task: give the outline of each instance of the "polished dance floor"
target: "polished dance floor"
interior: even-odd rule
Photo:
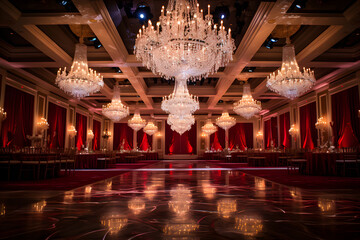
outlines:
[[[172,239],[176,240],[197,239],[344,239],[360,239],[360,193],[356,192],[350,195],[334,194],[323,195],[320,190],[309,192],[281,185],[231,169],[220,169],[207,162],[199,161],[165,161],[140,169],[131,171],[101,182],[79,188],[54,196],[26,195],[26,202],[20,193],[18,198],[2,196],[0,200],[0,239]]]

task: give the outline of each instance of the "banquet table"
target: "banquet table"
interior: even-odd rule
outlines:
[[[75,164],[75,168],[80,169],[93,169],[97,168],[97,158],[103,157],[105,155],[101,153],[80,153],[75,155],[75,160],[76,158]]]
[[[206,160],[219,160],[220,158],[220,152],[205,152],[204,155],[203,159],[204,158]]]
[[[343,157],[342,153],[326,153],[306,152],[305,155],[307,162],[307,170],[308,174],[313,175],[336,175],[336,160],[341,159]]]

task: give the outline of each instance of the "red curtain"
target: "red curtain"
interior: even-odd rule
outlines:
[[[63,148],[64,148],[65,143],[66,117],[66,108],[61,107],[53,103],[49,102],[48,109],[48,115],[47,119],[49,124],[49,128],[47,132],[48,136],[48,146],[50,149]]]
[[[101,122],[94,120],[93,121],[93,130],[94,136],[92,144],[92,148],[95,152],[95,150],[100,150],[100,145],[101,129]]]
[[[290,125],[290,112],[285,112],[287,113],[282,114],[279,116],[280,126],[280,142],[281,148],[291,148],[291,138],[289,133]]]
[[[86,147],[87,129],[87,117],[81,114],[77,113],[76,114],[76,126],[77,134],[75,138],[76,146],[78,150],[81,150],[82,146]]]
[[[309,104],[308,104],[300,108],[300,128],[301,142],[302,148],[307,149],[314,149],[317,145],[317,139],[318,135],[316,127],[315,129],[315,124],[317,120],[316,113],[316,103],[314,102]]]
[[[237,123],[236,125],[229,129],[229,147],[231,150],[237,148],[237,145],[241,150],[245,150],[245,148],[253,148],[253,124],[251,123]]]
[[[137,133],[137,145],[140,150],[146,151],[150,148],[152,147],[152,136],[147,135],[143,130],[144,129],[140,129]]]
[[[189,131],[187,131],[181,135],[174,131],[172,131],[170,125],[166,124],[165,133],[165,153],[168,154],[196,154],[197,142],[196,122],[191,128]]]
[[[277,117],[272,117],[271,120],[271,129],[274,145],[274,147],[278,147],[278,128]]]
[[[213,150],[223,150],[224,147],[225,149],[225,130],[221,128],[218,128],[218,131],[210,135],[210,148]]]
[[[5,92],[4,105],[4,109],[7,114],[7,119],[3,122],[1,134],[2,138],[2,147],[23,147],[31,144],[29,140],[27,139],[27,135],[32,135],[33,131],[34,113],[34,96],[10,86],[6,85]]]
[[[360,108],[359,97],[359,93],[358,86],[356,86],[332,95],[332,128],[334,136],[334,144],[340,148],[345,147],[351,147],[355,146],[359,144],[360,136],[360,120],[358,117],[358,112]]]
[[[264,122],[265,141],[265,144],[266,148],[270,148],[271,146],[271,141],[273,141],[274,147],[277,147],[278,145],[278,130],[277,121],[277,117],[272,117],[272,118]]]
[[[133,149],[133,129],[129,127],[127,123],[115,123],[114,126],[113,150],[120,150],[122,145],[124,150],[129,150]]]
[[[265,142],[265,146],[266,148],[270,148],[271,146],[272,135],[271,128],[271,121],[270,119],[264,122],[264,132]]]

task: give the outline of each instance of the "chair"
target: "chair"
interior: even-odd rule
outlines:
[[[336,160],[336,166],[338,171],[339,168],[342,176],[346,176],[347,169],[348,170],[353,170],[355,171],[357,176],[359,176],[359,174],[360,160],[357,152],[351,152],[347,149],[344,149],[343,151],[343,155],[342,159]]]
[[[101,168],[99,166],[100,162],[103,167],[104,165],[104,168],[107,168],[107,166],[115,161],[116,161],[116,159],[115,152],[107,152],[104,157],[101,157],[97,158],[97,168]]]
[[[0,163],[0,169],[5,169],[7,173],[7,178],[8,182],[11,178],[11,175],[12,167],[19,167],[21,162],[18,160],[14,159],[14,155],[8,153],[6,154],[1,154],[0,157],[1,158]]]
[[[76,160],[75,156],[76,150],[69,150],[66,152],[61,156],[60,155],[60,160],[61,168],[64,167],[65,169],[65,174],[67,174],[68,169],[69,171],[69,176],[71,173],[71,169],[73,169],[73,173],[75,173]]]

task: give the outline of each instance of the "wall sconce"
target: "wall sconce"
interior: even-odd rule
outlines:
[[[94,134],[92,130],[88,130],[87,133],[87,135],[88,139],[92,140],[94,138]]]
[[[74,126],[70,126],[68,130],[68,132],[70,136],[71,137],[72,137],[76,136],[77,132],[77,131]]]
[[[299,130],[297,128],[295,124],[292,124],[290,129],[289,130],[289,134],[294,137],[298,134]]]

